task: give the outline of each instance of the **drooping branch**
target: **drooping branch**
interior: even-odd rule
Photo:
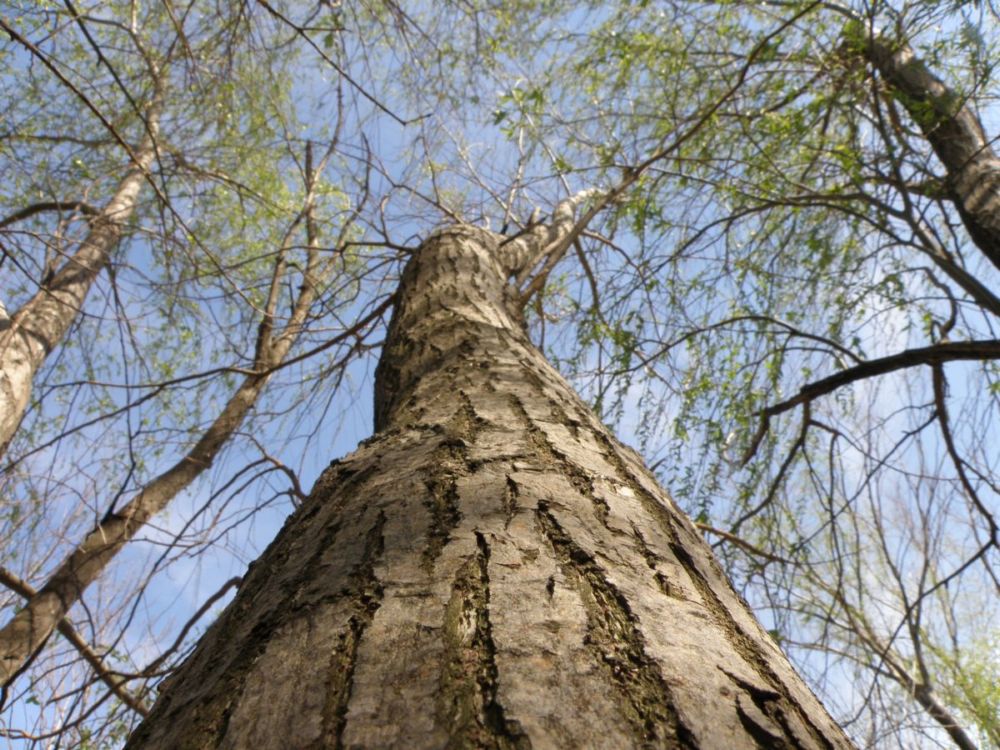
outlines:
[[[846,616],[848,630],[856,636],[870,653],[878,656],[879,666],[867,665],[871,668],[878,670],[903,687],[917,702],[948,734],[957,747],[963,750],[979,750],[977,746],[962,728],[959,722],[949,709],[941,702],[928,682],[915,676],[905,660],[893,649],[893,639],[886,640],[875,633],[871,625],[860,610],[846,601],[841,592],[831,592],[841,610]]]
[[[994,545],[1000,543],[998,536],[998,525],[995,517],[982,501],[965,468],[965,462],[960,455],[949,423],[949,411],[947,403],[946,384],[942,363],[935,363],[932,368],[933,374],[933,387],[938,421],[948,454],[959,478],[961,484],[969,500],[988,524],[990,532],[990,542]]]

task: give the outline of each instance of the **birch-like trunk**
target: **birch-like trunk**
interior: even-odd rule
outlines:
[[[934,75],[910,47],[880,35],[873,35],[867,47],[867,56],[888,83],[891,89],[928,141],[945,170],[945,189],[952,200],[972,240],[995,267],[1000,268],[1000,160],[975,111],[963,97]]]
[[[164,689],[148,720],[133,734],[129,748],[627,748],[849,748],[849,742],[735,593],[702,538],[631,451],[618,443],[525,336],[507,280],[541,251],[470,226],[447,228],[424,242],[405,270],[376,382],[376,435],[324,472],[306,501],[248,573],[235,599]]]
[[[272,274],[270,291],[258,332],[253,365],[255,372],[248,374],[192,448],[175,464],[149,482],[116,512],[107,514],[51,573],[43,586],[32,594],[22,608],[0,630],[0,687],[6,688],[26,669],[88,587],[96,581],[125,546],[153,516],[160,512],[208,468],[244,421],[264,390],[274,369],[281,365],[301,333],[323,281],[333,272],[333,264],[321,262],[313,230],[307,229],[309,248],[302,281],[288,321],[282,329],[274,330],[281,285],[287,282],[288,257],[295,227],[303,220],[310,228],[315,186],[311,166],[306,204],[287,232]],[[353,330],[340,334],[341,339],[354,335],[382,312],[376,311],[360,321]]]
[[[89,232],[77,249],[27,303],[11,316],[10,327],[0,333],[0,455],[4,454],[23,417],[31,398],[33,378],[49,354],[63,338],[75,320],[93,283],[106,265],[136,207],[137,201],[155,155],[160,103],[158,98],[151,108],[146,121],[146,135],[132,156],[134,160],[109,202],[90,221]]]

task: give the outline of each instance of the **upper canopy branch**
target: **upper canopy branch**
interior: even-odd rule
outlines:
[[[510,275],[516,275],[520,284],[538,263],[553,255],[561,255],[592,217],[589,211],[579,222],[575,221],[576,208],[590,198],[600,195],[602,191],[594,187],[577,193],[560,202],[556,207],[548,223],[530,222],[524,231],[505,241],[500,246],[500,260]]]

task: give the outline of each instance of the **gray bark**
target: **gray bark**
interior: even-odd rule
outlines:
[[[47,356],[63,338],[75,320],[94,281],[107,264],[112,252],[120,240],[125,226],[132,215],[156,152],[155,140],[158,133],[158,112],[160,104],[158,98],[153,104],[146,122],[146,134],[133,156],[134,160],[106,206],[90,219],[90,229],[84,240],[51,279],[45,281],[37,293],[11,317],[9,326],[0,328],[0,455],[4,454],[22,419],[31,397],[33,377]]]
[[[868,43],[867,54],[932,147],[946,172],[946,188],[971,238],[993,265],[1000,269],[1000,158],[993,149],[976,113],[962,97],[933,74],[911,48],[876,34]]]
[[[263,556],[251,567],[235,599],[164,688],[149,718],[133,733],[129,748],[727,748],[847,748],[851,745],[731,587],[699,533],[644,468],[637,454],[618,443],[528,340],[515,311],[518,299],[505,282],[565,237],[565,214],[550,227],[502,247],[499,236],[471,227],[452,227],[426,240],[405,270],[376,381],[376,436],[330,466]]]

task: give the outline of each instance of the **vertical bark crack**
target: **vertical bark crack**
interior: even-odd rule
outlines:
[[[325,708],[323,712],[325,746],[339,750],[342,746],[342,736],[346,721],[359,643],[382,603],[383,588],[374,571],[375,562],[381,557],[384,547],[383,529],[386,517],[381,510],[376,521],[366,538],[365,555],[354,575],[353,608],[347,627],[330,659],[329,670],[330,678]]]
[[[783,737],[769,721],[760,719],[759,707],[755,706],[748,710],[745,703],[745,696],[739,695],[736,702],[737,715],[743,727],[754,742],[758,750],[790,750],[790,747]]]
[[[521,421],[527,432],[530,443],[546,464],[557,468],[580,494],[590,500],[598,520],[607,528],[610,509],[606,501],[596,495],[592,476],[555,448],[544,433],[532,420],[524,405],[512,394],[509,399],[513,410]]]
[[[672,523],[665,509],[641,487],[629,473],[613,445],[605,435],[591,429],[587,431],[603,449],[603,456],[615,470],[620,481],[631,489],[649,511],[650,502],[656,506],[655,518],[662,523],[667,525],[668,533],[672,534]],[[530,368],[530,363],[525,362],[527,379],[541,398],[545,399],[554,413],[558,415],[561,422],[574,425],[572,434],[578,441],[581,431],[582,421],[574,418],[554,399],[546,393],[544,381]],[[654,572],[654,578],[661,591],[669,596],[678,597],[678,593],[672,589],[665,577],[655,569],[655,554],[649,548],[634,522],[632,528],[635,535],[636,545],[648,565]],[[592,479],[588,478],[589,497],[604,508],[597,514],[607,528],[610,509],[605,501],[594,496]],[[554,454],[561,460],[560,466],[565,472],[581,471],[575,464],[558,454]],[[541,432],[532,422],[522,406],[521,411],[522,417],[529,428]],[[540,439],[547,440],[542,433]]]
[[[670,529],[670,547],[689,575],[716,621],[726,634],[727,639],[746,662],[775,692],[764,691],[741,680],[738,684],[747,691],[759,706],[761,697],[768,696],[767,701],[780,701],[781,706],[775,705],[772,710],[764,711],[765,715],[779,718],[788,738],[796,736],[783,713],[782,706],[790,707],[798,716],[817,744],[832,750],[833,746],[823,733],[790,695],[786,686],[770,666],[769,658],[762,649],[738,624],[698,567],[692,556],[678,538],[676,530]]]
[[[809,746],[799,738],[781,705],[783,696],[779,693],[761,688],[724,669],[720,670],[739,688],[736,705],[739,719],[748,733],[762,750],[802,750]]]
[[[429,494],[425,504],[431,517],[427,543],[423,555],[423,564],[429,571],[450,539],[451,533],[461,521],[460,500],[457,486],[459,478],[469,475],[473,470],[468,455],[468,445],[474,442],[483,425],[483,420],[477,416],[468,396],[461,392],[462,405],[443,429],[444,437],[432,456],[425,481]]]
[[[457,570],[445,616],[444,639],[447,656],[441,680],[443,720],[449,731],[448,749],[530,750],[531,742],[517,722],[508,719],[498,699],[498,670],[489,614],[490,599],[489,564],[490,549],[484,535],[477,531],[475,535],[477,544],[476,552]]]
[[[509,528],[511,523],[519,508],[519,501],[520,491],[518,485],[510,475],[506,475],[504,500],[505,522],[505,529]]]
[[[458,477],[466,474],[465,451],[464,443],[445,442],[435,451],[432,464],[435,469],[425,481],[429,494],[424,503],[430,515],[430,523],[427,533],[428,538],[423,554],[423,562],[426,569],[431,569],[450,538],[451,533],[461,520],[457,483]]]
[[[562,571],[578,590],[587,612],[587,645],[597,656],[619,698],[619,703],[637,739],[643,747],[664,748],[698,748],[698,743],[690,729],[681,722],[670,688],[665,681],[655,660],[647,655],[639,623],[621,592],[608,581],[604,572],[593,558],[573,541],[557,521],[545,502],[539,502],[537,513],[539,526],[554,550]]]
[[[595,432],[594,437],[603,445],[605,458],[615,469],[619,479],[632,489],[648,512],[659,524],[669,540],[668,544],[679,563],[684,567],[710,613],[725,633],[727,639],[750,667],[769,685],[775,690],[783,705],[789,707],[798,717],[818,744],[827,748],[833,747],[823,732],[801,708],[799,704],[789,693],[787,687],[770,666],[770,657],[764,653],[761,647],[737,622],[717,593],[686,545],[681,541],[675,520],[671,512],[634,477],[608,437]],[[795,738],[786,716],[782,715],[781,722],[788,730],[787,737]],[[713,559],[707,558],[706,565],[717,565]],[[719,579],[726,580],[720,569]],[[774,711],[781,711],[776,706]]]
[[[666,576],[658,570],[657,566],[661,559],[648,545],[638,526],[634,522],[630,524],[640,551],[647,565],[653,573],[654,578],[660,591],[667,596],[678,599],[684,599],[683,593],[678,587],[672,586]]]

